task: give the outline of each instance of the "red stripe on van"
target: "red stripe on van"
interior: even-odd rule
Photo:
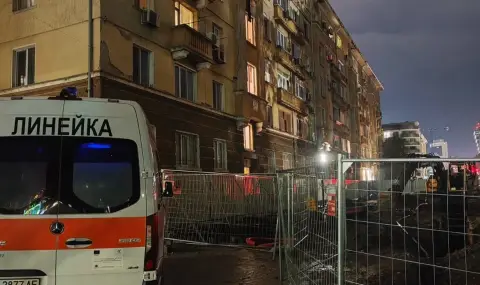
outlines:
[[[91,249],[104,248],[124,248],[145,247],[146,223],[146,217],[129,217],[127,218],[61,218],[59,221],[65,225],[63,234],[55,235],[50,232],[50,225],[57,220],[53,219],[8,219],[0,220],[0,251],[50,250],[61,249],[75,250],[66,246],[66,240],[73,238],[84,238],[92,240],[93,244],[87,248]]]

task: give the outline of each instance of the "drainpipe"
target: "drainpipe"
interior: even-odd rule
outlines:
[[[88,62],[87,87],[88,97],[91,98],[93,97],[92,77],[93,69],[93,0],[88,0]]]

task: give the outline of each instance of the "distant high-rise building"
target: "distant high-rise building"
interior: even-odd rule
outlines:
[[[384,131],[384,140],[393,136],[398,136],[404,139],[406,144],[407,152],[410,153],[426,153],[427,149],[427,140],[421,131],[419,122],[415,121],[416,122],[407,122],[384,124],[382,127]]]
[[[480,155],[480,122],[476,124],[475,129],[473,134],[477,149],[477,153],[479,153]]]
[[[443,139],[435,139],[437,140],[433,140],[433,141],[430,145],[431,148],[439,148],[440,150],[440,154],[436,154],[442,158],[447,158],[449,157],[448,150],[448,143]]]

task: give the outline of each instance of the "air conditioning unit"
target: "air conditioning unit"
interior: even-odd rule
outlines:
[[[157,21],[158,19],[157,14],[155,11],[147,9],[143,9],[145,10],[142,10],[141,19],[141,23],[152,27],[156,27],[158,26]]]

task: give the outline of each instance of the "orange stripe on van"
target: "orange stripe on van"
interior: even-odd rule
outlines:
[[[130,217],[128,218],[79,218],[59,219],[65,226],[65,230],[63,234],[59,235],[59,244],[58,249],[71,249],[66,246],[65,243],[68,239],[75,238],[86,238],[92,240],[93,244],[89,248],[120,248],[141,247],[145,247],[146,223],[146,217]],[[129,239],[134,239],[139,241],[137,242],[124,242]]]
[[[0,219],[0,241],[6,243],[2,246],[0,246],[0,251],[27,250],[55,250],[57,238],[50,231],[50,225],[57,220],[54,219],[46,218],[42,219]]]
[[[0,220],[0,242],[6,242],[0,246],[0,251],[48,250],[76,250],[67,247],[65,243],[68,239],[75,238],[86,238],[92,240],[92,245],[88,247],[89,249],[102,248],[122,248],[145,247],[146,223],[146,217],[129,217],[127,218],[60,218],[59,221],[63,223],[65,227],[64,232],[59,235],[55,235],[50,232],[50,225],[57,220],[48,218],[42,219],[6,219]]]

